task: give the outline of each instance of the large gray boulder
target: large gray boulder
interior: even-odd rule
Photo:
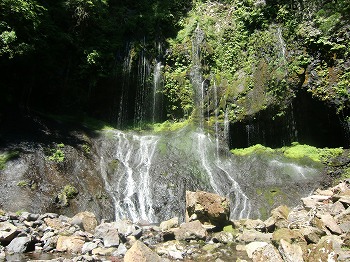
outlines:
[[[13,240],[19,232],[16,226],[6,221],[0,223],[0,243],[7,243]]]
[[[7,252],[12,253],[23,253],[27,251],[27,248],[28,246],[31,242],[31,238],[27,236],[22,236],[24,237],[20,237],[14,238],[6,248]]]

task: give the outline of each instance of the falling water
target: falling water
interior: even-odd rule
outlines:
[[[153,78],[153,94],[152,113],[152,122],[154,123],[159,120],[158,112],[157,112],[159,108],[157,108],[159,104],[159,93],[162,89],[162,73],[161,71],[162,67],[162,63],[158,61],[154,67]]]
[[[131,44],[127,44],[127,54],[125,58],[124,59],[123,65],[122,84],[122,90],[119,103],[119,108],[118,112],[117,125],[119,129],[123,126],[127,112],[128,104],[127,106],[128,96],[128,91],[130,87],[130,79],[132,63],[131,54]]]
[[[150,75],[151,69],[150,63],[149,62],[145,54],[145,50],[142,50],[140,56],[138,68],[138,84],[135,103],[135,107],[134,126],[137,127],[141,128],[142,123],[146,120],[147,110],[149,110],[148,102],[149,92],[148,79]]]
[[[201,53],[200,49],[205,39],[204,32],[200,29],[199,24],[193,33],[192,42],[192,59],[191,78],[191,82],[193,86],[196,96],[195,101],[198,112],[199,124],[200,122],[199,128],[203,131],[204,121],[204,105],[205,81],[203,81],[202,73],[201,58]]]
[[[114,160],[114,164],[118,166],[110,176],[118,181],[111,182],[106,173],[108,168],[102,169],[102,174],[105,180],[107,190],[112,194],[115,205],[115,215],[116,219],[121,219],[128,218],[137,221],[143,220],[151,222],[157,221],[153,207],[153,201],[150,186],[150,168],[157,143],[159,138],[155,136],[141,136],[133,134],[128,134],[117,130],[115,131],[108,131],[113,138],[114,144],[110,157]],[[106,163],[100,166],[107,166],[111,163]],[[105,161],[103,158],[101,161]]]
[[[214,106],[215,124],[215,131],[216,149],[216,155],[218,159],[219,157],[219,130],[218,113],[219,112],[218,105],[218,101],[217,86],[215,80],[214,83]]]
[[[229,142],[229,131],[230,133],[229,126],[230,122],[229,121],[229,109],[230,108],[226,107],[224,115],[224,138],[226,143],[228,144]]]
[[[231,175],[233,171],[220,159],[219,152],[220,148],[219,141],[218,114],[217,106],[218,107],[217,87],[215,81],[213,89],[214,97],[213,106],[215,117],[215,151],[212,150],[212,144],[209,134],[205,135],[204,125],[205,105],[205,99],[208,94],[205,92],[206,80],[203,80],[201,66],[200,48],[205,40],[204,32],[197,26],[192,39],[192,63],[191,78],[192,84],[197,95],[196,103],[198,111],[199,123],[199,132],[197,133],[198,149],[198,154],[201,160],[201,163],[209,179],[210,184],[214,192],[224,196],[229,196],[232,192],[235,196],[233,206],[232,216],[238,218],[249,217],[251,210],[251,205],[248,198],[241,189],[239,185]],[[209,98],[208,101],[207,106],[208,119],[210,116]],[[227,188],[228,180],[232,187]]]
[[[280,27],[278,27],[277,30],[277,35],[279,43],[279,47],[281,51],[281,53],[280,51],[281,57],[283,64],[286,64],[286,46],[282,35],[282,31]]]

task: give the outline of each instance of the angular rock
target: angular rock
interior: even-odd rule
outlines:
[[[176,241],[177,240],[198,240],[202,239],[203,240],[205,239],[207,235],[207,231],[206,230],[201,223],[197,220],[191,222],[182,224],[178,229],[174,231]]]
[[[253,252],[252,257],[253,262],[265,262],[269,261],[278,262],[283,262],[283,260],[280,255],[277,249],[271,244],[268,244],[263,247],[259,248]]]
[[[345,209],[344,205],[340,202],[335,202],[335,203],[331,205],[330,212],[331,215],[334,216],[338,215],[345,211]]]
[[[7,252],[12,253],[23,253],[27,251],[27,248],[31,242],[31,238],[27,236],[22,236],[24,237],[18,237],[14,238],[6,248]]]
[[[271,215],[268,219],[264,221],[264,223],[268,232],[272,232],[276,229],[274,228],[283,228],[288,227],[289,222],[288,221],[288,216],[290,212],[289,208],[286,206],[279,206],[271,211]]]
[[[57,245],[56,248],[58,252],[63,252],[80,253],[82,252],[82,248],[85,242],[83,237],[77,236],[59,236],[57,241]]]
[[[295,244],[291,244],[286,241],[283,239],[281,239],[280,244],[278,249],[282,257],[285,262],[302,262],[304,261],[303,257],[303,253],[302,249],[299,245]]]
[[[269,244],[266,242],[252,242],[248,244],[245,247],[245,249],[249,258],[252,258],[253,257],[253,253],[259,248],[265,247],[265,246]]]
[[[120,239],[119,237],[118,230],[114,229],[109,229],[103,237],[104,246],[107,248],[110,247],[118,247],[120,243]]]
[[[104,247],[98,247],[94,249],[93,248],[92,253],[93,255],[110,256],[114,254],[117,250],[117,248],[113,247],[106,248]]]
[[[252,219],[246,219],[243,224],[243,226],[247,229],[254,229],[258,231],[265,231],[266,227],[265,223],[259,219],[254,220]]]
[[[86,253],[90,254],[92,251],[92,250],[98,247],[97,243],[93,242],[87,242],[83,244],[81,253],[84,254],[88,254]]]
[[[70,221],[73,224],[72,222],[76,221],[77,222],[81,221],[82,227],[82,229],[90,233],[94,233],[94,231],[98,223],[96,217],[93,213],[85,211],[86,212],[81,212],[75,215]]]
[[[314,208],[324,203],[322,202],[331,199],[331,196],[317,195],[312,195],[301,199],[306,210],[309,210]]]
[[[328,229],[332,232],[339,235],[342,234],[342,230],[341,229],[338,225],[335,219],[329,214],[323,214],[325,215],[321,215],[321,220]]]
[[[164,231],[168,230],[172,228],[178,227],[179,223],[179,221],[178,217],[175,217],[169,220],[165,221],[164,221],[160,223],[160,228],[163,232]]]
[[[280,242],[282,239],[288,242],[289,243],[297,243],[306,244],[306,241],[303,236],[299,230],[293,230],[286,228],[282,228],[275,231],[272,236],[272,241],[277,247],[280,243]]]
[[[0,243],[7,243],[11,241],[18,235],[19,231],[17,227],[10,223],[6,221],[0,223]]]
[[[122,243],[118,246],[117,252],[116,250],[116,254],[120,256],[124,256],[126,254],[127,250],[126,246]]]
[[[52,227],[51,228],[56,230],[61,231],[65,229],[69,228],[70,225],[67,223],[61,221],[60,219],[56,218],[51,218],[47,217],[49,218],[44,218],[44,221],[48,227]]]
[[[307,228],[302,228],[300,229],[300,233],[304,236],[305,240],[309,243],[313,243],[314,244],[318,243],[322,236],[326,235],[327,234],[323,231],[317,228],[313,227],[305,227]]]
[[[254,242],[270,242],[272,237],[272,233],[264,233],[254,230],[244,230],[243,233],[239,234],[238,233],[237,240],[239,242],[247,243]]]
[[[308,252],[307,261],[328,261],[338,261],[337,258],[338,256],[334,249],[333,244],[331,241],[320,241],[319,243],[309,248]]]
[[[308,225],[310,217],[309,216],[309,212],[304,209],[300,209],[302,210],[293,210],[289,213],[288,217],[288,221],[289,223],[288,228],[293,229],[303,228],[306,225]]]
[[[136,241],[133,245],[126,253],[124,258],[124,262],[160,262],[161,258],[154,252],[144,244],[140,241]]]
[[[233,242],[234,238],[232,234],[233,233],[228,232],[220,231],[222,232],[217,232],[212,235],[212,241],[217,243],[217,242],[226,244],[231,243]]]
[[[186,191],[186,222],[198,219],[202,224],[211,224],[220,227],[226,226],[230,216],[230,204],[228,199],[220,196],[216,194],[202,191],[193,192],[189,191]],[[193,215],[196,219],[192,219]]]

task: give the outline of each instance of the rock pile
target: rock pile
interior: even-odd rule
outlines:
[[[71,218],[51,213],[41,215],[24,212],[20,214],[0,212],[0,261],[31,261],[108,261],[210,261],[252,261],[256,262],[275,261],[350,261],[350,185],[346,180],[334,187],[324,190],[317,189],[314,194],[301,200],[301,205],[290,210],[287,206],[281,206],[273,210],[270,217],[266,221],[247,219],[228,221],[222,221],[229,213],[227,200],[214,194],[203,192],[189,192],[187,199],[192,198],[187,202],[188,222],[180,224],[177,218],[164,221],[158,226],[153,225],[141,226],[127,220],[110,222],[102,221],[99,225],[93,213],[83,212]],[[200,202],[204,199],[205,203]]]

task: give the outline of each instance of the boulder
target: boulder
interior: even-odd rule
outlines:
[[[302,262],[304,261],[303,257],[303,253],[302,249],[299,245],[295,244],[291,244],[283,239],[281,239],[280,244],[278,249],[282,257],[285,262]]]
[[[92,249],[92,254],[95,255],[107,256],[111,256],[115,253],[117,252],[117,248],[113,247],[107,247],[109,248],[103,247],[98,247],[93,250]]]
[[[160,223],[160,228],[162,231],[166,231],[172,228],[178,227],[179,223],[179,221],[178,217],[175,217],[169,220],[165,221],[164,221]]]
[[[193,220],[199,220],[203,224],[209,224],[217,226],[221,228],[226,225],[229,219],[230,215],[230,204],[228,199],[220,196],[216,194],[202,191],[193,192],[189,191],[186,191],[186,222],[189,222]]]
[[[59,231],[66,230],[70,226],[69,224],[62,221],[58,218],[52,218],[46,217],[48,218],[44,218],[44,221],[47,226],[50,227],[55,230]]]
[[[31,238],[27,236],[22,236],[24,237],[18,237],[14,238],[6,248],[7,252],[12,253],[22,253],[26,252],[28,247],[31,242]]]
[[[321,215],[320,218],[321,220],[328,229],[335,234],[339,235],[342,234],[342,230],[338,225],[335,219],[329,214],[323,214],[325,215]]]
[[[207,235],[207,231],[206,230],[201,223],[197,220],[191,222],[182,224],[178,229],[174,231],[176,241],[177,240],[203,240],[205,239]]]
[[[94,233],[94,231],[98,223],[96,217],[93,213],[85,211],[86,212],[81,212],[75,215],[70,221],[71,224],[77,224],[81,223],[82,227],[82,229],[90,233]]]
[[[242,233],[237,235],[237,241],[240,242],[244,243],[257,242],[270,242],[272,237],[272,233],[264,233],[254,230],[244,230]]]
[[[312,243],[314,244],[318,243],[322,236],[326,235],[327,234],[323,231],[317,228],[309,226],[310,227],[302,228],[301,227],[300,232],[304,237],[308,244]]]
[[[254,229],[258,231],[264,232],[266,228],[266,226],[264,222],[259,219],[254,220],[252,219],[247,219],[243,222],[243,226],[247,229]]]
[[[118,247],[120,243],[120,239],[119,237],[118,230],[111,228],[113,229],[108,230],[103,237],[104,246],[107,248],[110,247]]]
[[[11,241],[16,237],[19,232],[18,228],[12,224],[6,221],[4,222],[0,222],[0,242],[1,244],[10,242]]]
[[[144,244],[140,241],[136,241],[130,249],[125,253],[124,262],[160,262],[161,258],[154,252]]]
[[[57,242],[56,250],[59,252],[82,253],[82,248],[85,242],[83,237],[77,236],[59,236]]]
[[[259,248],[253,252],[252,257],[253,262],[264,262],[268,261],[279,262],[283,262],[283,260],[280,255],[277,249],[271,244],[268,244],[264,246]]]
[[[98,247],[97,243],[95,242],[87,242],[83,244],[82,249],[82,254],[90,254],[92,250]]]
[[[333,242],[328,239],[324,241],[321,240],[318,244],[310,246],[308,250],[308,252],[307,261],[338,261],[337,258],[338,256],[334,249]]]
[[[217,243],[217,242],[226,244],[231,243],[232,243],[234,239],[234,235],[233,237],[232,233],[228,232],[220,231],[222,232],[217,232],[212,235],[212,241]]]
[[[279,206],[271,211],[271,215],[268,219],[264,221],[264,223],[268,232],[272,232],[277,228],[283,228],[288,227],[289,222],[288,221],[288,216],[290,212],[289,208],[286,206]]]
[[[248,244],[245,247],[245,249],[249,258],[252,258],[253,257],[253,253],[259,248],[265,247],[265,246],[269,244],[266,242],[252,242]]]
[[[280,242],[282,239],[288,242],[289,243],[297,243],[306,244],[306,241],[303,236],[299,230],[293,230],[286,228],[282,228],[275,231],[272,236],[272,242],[277,246],[279,246]]]

